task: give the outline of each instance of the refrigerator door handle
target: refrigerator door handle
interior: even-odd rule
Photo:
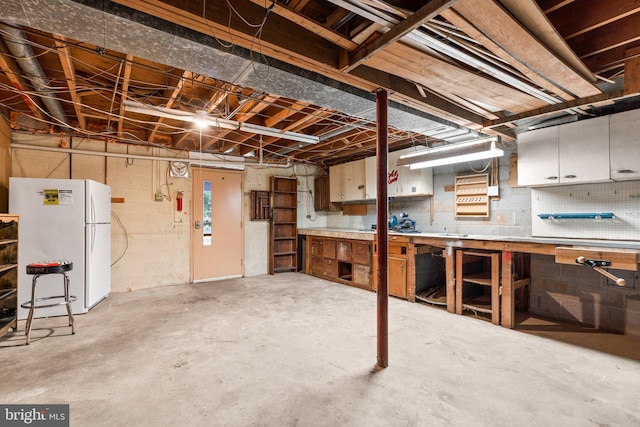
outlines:
[[[95,246],[96,230],[96,226],[95,224],[91,224],[91,242],[90,253],[94,253],[93,252]]]
[[[95,203],[93,195],[91,195],[90,200],[91,210],[90,212],[91,216],[89,222],[94,223],[96,222],[96,216]]]

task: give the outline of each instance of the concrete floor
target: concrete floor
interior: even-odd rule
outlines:
[[[639,361],[494,326],[472,317],[451,315],[439,309],[395,299],[390,300],[390,368],[372,374],[376,358],[376,294],[295,273],[190,285],[174,286],[112,295],[87,314],[77,317],[77,334],[72,336],[64,318],[35,319],[32,343],[25,347],[23,334],[10,334],[0,341],[0,403],[70,403],[71,426],[429,426],[640,426],[640,365]]]

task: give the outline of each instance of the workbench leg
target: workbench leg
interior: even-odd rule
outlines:
[[[513,266],[513,253],[509,251],[503,251],[502,256],[502,326],[510,329],[514,327],[515,308],[514,301]]]
[[[500,325],[500,312],[501,308],[500,299],[500,253],[492,253],[491,256],[491,305],[492,309],[491,311],[492,323],[496,325]]]
[[[456,250],[456,259],[455,266],[456,270],[455,285],[455,314],[462,314],[463,296],[463,250]]]
[[[456,313],[456,295],[455,272],[455,262],[454,251],[452,247],[447,247],[449,248],[443,249],[443,256],[445,259],[445,271],[446,295],[447,311],[450,313]]]

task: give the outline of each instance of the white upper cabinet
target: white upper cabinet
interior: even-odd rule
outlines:
[[[330,167],[329,175],[330,187],[330,202],[341,202],[365,200],[365,162],[363,158],[362,160],[350,162]]]
[[[609,117],[605,116],[536,130],[522,133],[518,135],[518,186],[538,186],[610,181],[609,148]]]
[[[408,167],[404,166],[398,167],[397,162],[401,155],[417,151],[413,148],[388,153],[388,163],[387,186],[388,197],[410,197],[427,196],[433,194],[433,179],[432,168],[427,168],[412,170]],[[366,199],[375,199],[377,196],[377,156],[365,158],[366,178]]]
[[[559,126],[559,175],[561,184],[569,184],[610,181],[609,156],[609,116],[604,116],[597,118],[579,121]]]
[[[518,185],[523,186],[535,186],[559,184],[559,166],[558,153],[559,149],[558,136],[558,127],[556,126],[520,133],[518,136]]]
[[[633,110],[616,114],[609,116],[610,120],[610,160],[611,178],[615,180],[635,180],[640,179],[640,110]]]

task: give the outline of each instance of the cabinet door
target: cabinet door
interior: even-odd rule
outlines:
[[[324,275],[328,278],[334,278],[332,279],[338,278],[338,262],[334,259],[328,258],[324,258]]]
[[[311,255],[314,256],[322,257],[323,255],[323,241],[319,239],[316,238],[312,238],[311,243]]]
[[[324,276],[324,259],[320,257],[315,257],[315,256],[311,258],[311,260],[310,267],[312,275],[322,277]]]
[[[352,248],[351,242],[342,241],[338,241],[337,244],[337,259],[341,261],[351,262]]]
[[[334,240],[324,240],[323,243],[323,256],[326,258],[335,258],[336,256],[336,241]]]
[[[406,264],[406,259],[389,257],[388,261],[389,277],[388,291],[390,295],[400,297],[406,299],[407,294],[406,289],[407,285]]]
[[[377,156],[372,157],[367,157],[365,160],[365,199],[377,199]]]
[[[344,197],[344,179],[346,164],[342,164],[340,165],[332,166],[329,170],[330,202],[342,202]]]
[[[365,168],[365,162],[364,159],[352,162],[344,164],[343,186],[344,192],[343,201],[359,201],[365,199],[365,183],[366,179]]]
[[[559,126],[559,169],[560,183],[569,184],[591,182],[602,182],[610,180],[609,161],[609,118],[606,116],[593,119],[580,121]]]
[[[616,181],[621,180],[633,180],[640,179],[640,110],[633,110],[610,116],[610,160],[611,178]]]
[[[368,243],[359,243],[354,242],[352,245],[352,259],[354,263],[369,265],[371,261],[370,251],[370,247]]]
[[[353,283],[357,285],[364,286],[370,289],[370,267],[367,265],[354,264],[352,268],[353,274]]]
[[[518,134],[517,140],[518,150],[518,185],[523,186],[539,186],[559,183],[559,167],[558,156],[559,152],[558,141],[558,127],[550,127]]]

